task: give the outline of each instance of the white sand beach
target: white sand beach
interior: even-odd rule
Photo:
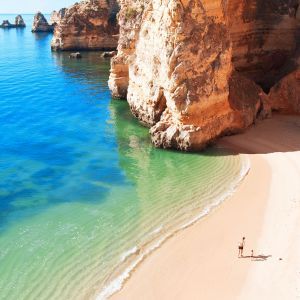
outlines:
[[[232,197],[205,218],[166,241],[161,248],[150,255],[133,273],[121,291],[112,296],[112,299],[132,300],[169,299],[220,299],[224,300],[241,299],[281,299],[300,299],[300,116],[280,116],[276,115],[271,119],[260,122],[247,132],[239,135],[223,138],[219,143],[249,156],[251,161],[251,170]],[[250,255],[253,248],[255,257],[238,258],[238,244],[243,236],[246,236],[245,255]]]

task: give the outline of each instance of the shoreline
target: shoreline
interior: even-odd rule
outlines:
[[[162,225],[154,232],[161,233],[161,235],[156,237],[153,241],[148,241],[148,247],[138,247],[136,246],[126,252],[123,257],[121,263],[124,263],[129,257],[130,262],[122,272],[114,272],[116,277],[112,276],[112,280],[108,282],[104,289],[102,289],[95,299],[100,300],[109,299],[120,291],[138,268],[142,265],[144,261],[156,251],[160,249],[169,240],[188,228],[193,226],[197,223],[206,218],[233,195],[242,183],[250,171],[251,164],[248,155],[240,155],[241,167],[239,174],[230,184],[227,191],[223,194],[219,195],[215,200],[199,212],[183,222],[173,226],[173,229],[169,228],[169,231],[164,230]],[[228,151],[227,147],[220,147],[226,151]],[[162,234],[162,229],[164,233]]]
[[[297,189],[296,182],[300,182],[300,147],[299,134],[300,118],[295,116],[275,116],[274,118],[260,123],[244,134],[223,138],[219,144],[236,150],[242,154],[250,154],[251,168],[249,173],[232,196],[199,221],[172,236],[158,249],[150,254],[136,269],[119,292],[112,295],[109,299],[194,299],[198,297],[205,299],[265,299],[269,297],[273,299],[281,299],[286,293],[286,289],[281,287],[281,294],[272,285],[278,267],[282,273],[278,278],[285,274],[284,270],[289,270],[290,275],[283,286],[287,286],[291,280],[294,284],[289,285],[291,290],[289,299],[297,299],[299,281],[296,275],[296,269],[300,267],[300,262],[294,249],[300,249],[300,237],[293,234],[288,235],[291,239],[296,241],[293,250],[286,254],[272,248],[272,240],[266,248],[266,231],[269,237],[274,237],[272,230],[274,223],[279,221],[271,215],[277,215],[278,211],[272,208],[275,200],[284,207],[281,216],[282,221],[290,223],[287,227],[294,233],[296,221],[300,226],[300,212],[294,211],[295,216],[288,222],[285,208],[291,204],[280,201],[284,193],[279,183],[285,173],[295,169],[294,179],[287,184],[295,197],[291,202],[300,207],[300,198],[293,188]],[[246,238],[245,254],[249,255],[253,248],[255,256],[264,255],[253,259],[247,258],[237,259],[237,244],[244,234]],[[280,247],[285,232],[283,230],[276,240],[276,247]],[[285,159],[292,162],[288,169],[284,170]],[[277,161],[282,159],[284,163],[277,167]],[[271,136],[269,141],[264,139],[266,134]],[[284,260],[288,256],[291,260]],[[272,268],[272,276],[269,275]],[[289,216],[292,211],[288,210]]]

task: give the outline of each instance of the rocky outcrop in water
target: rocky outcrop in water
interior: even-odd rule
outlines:
[[[3,21],[0,27],[3,28],[14,28],[15,26],[8,21],[10,20],[3,20]]]
[[[41,12],[39,12],[34,16],[34,20],[32,28],[32,32],[53,32],[54,28],[54,26],[49,24],[47,20]]]
[[[102,58],[111,58],[117,55],[117,51],[105,51],[107,52],[103,52],[101,55]]]
[[[15,24],[11,24],[8,20],[4,20],[0,26],[0,28],[22,28],[26,27],[26,25],[21,15],[17,15],[19,16],[16,16],[15,20]]]
[[[16,27],[20,27],[21,28],[26,27],[26,25],[21,15],[17,15],[19,16],[16,16],[15,21],[15,25]]]
[[[109,83],[113,96],[120,98],[126,98],[134,115],[144,124],[149,127],[153,142],[157,147],[174,148],[184,150],[196,150],[201,149],[219,136],[235,133],[245,129],[255,122],[257,118],[270,117],[272,108],[280,111],[276,106],[282,96],[278,91],[284,89],[288,91],[292,85],[295,91],[285,96],[290,103],[297,103],[297,75],[287,75],[297,68],[293,56],[297,47],[297,40],[299,36],[299,0],[251,0],[247,1],[233,0],[180,0],[120,0],[121,10],[119,14],[120,36],[118,47],[118,55],[112,59],[111,72]],[[296,112],[297,105],[289,105],[289,112]],[[267,94],[274,85],[270,95]]]
[[[54,25],[54,26],[58,24],[63,17],[64,17],[67,10],[66,8],[63,8],[58,11],[53,11],[50,18],[50,25]]]
[[[113,50],[117,48],[118,38],[118,25],[116,20],[116,16],[119,8],[118,5],[117,0],[90,0],[77,3],[68,9],[67,9],[64,16],[60,18],[55,28],[54,35],[51,46],[53,50]]]
[[[69,56],[69,58],[74,59],[81,59],[82,57],[81,53],[79,52],[75,52],[77,53],[71,53]]]

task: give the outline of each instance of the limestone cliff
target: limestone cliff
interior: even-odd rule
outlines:
[[[60,21],[65,15],[67,9],[65,8],[63,8],[58,11],[53,11],[50,18],[50,23],[51,25],[55,25],[59,23]]]
[[[273,87],[272,88],[269,95],[271,104],[273,109],[280,112],[285,113],[300,113],[300,69],[299,69],[291,73],[286,76]]]
[[[118,55],[112,59],[112,68],[110,76],[109,85],[110,88],[114,97],[119,98],[127,98],[127,91],[129,83],[129,70],[130,58],[134,56],[135,50],[136,41],[138,37],[140,31],[140,27],[142,22],[142,17],[147,6],[150,5],[151,0],[119,0],[120,5],[121,9],[118,15],[118,19],[120,27],[120,33],[118,45]]]
[[[296,48],[298,27],[296,17],[297,12],[299,5],[297,0],[270,0],[266,1],[258,0],[249,0],[245,1],[231,0],[228,5],[228,12],[230,17],[229,22],[233,53],[232,59],[235,69],[242,73],[264,87],[266,91],[277,82],[279,78],[283,76],[285,71],[283,67],[292,58]]]
[[[34,17],[33,25],[32,28],[32,32],[53,32],[54,27],[48,23],[48,22],[44,15],[40,12],[38,12]]]
[[[112,50],[116,49],[118,41],[118,25],[116,19],[116,15],[119,8],[116,0],[89,0],[76,3],[65,11],[63,16],[55,19],[57,24],[55,27],[54,35],[51,46],[53,50]]]
[[[299,21],[297,17],[299,9],[298,0],[241,0],[120,0],[121,10],[119,15],[120,37],[117,56],[112,59],[111,73],[109,83],[114,97],[126,98],[133,113],[144,125],[149,126],[153,142],[156,146],[186,150],[199,150],[219,136],[234,133],[245,129],[255,122],[256,118],[262,118],[270,115],[272,106],[276,101],[266,94],[273,85],[295,68],[291,58],[297,47],[297,34],[299,34]],[[279,86],[286,86],[287,82],[294,81],[288,77]]]

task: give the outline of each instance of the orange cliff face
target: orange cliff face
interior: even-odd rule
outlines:
[[[149,126],[153,143],[159,147],[187,150],[199,150],[221,135],[235,133],[245,129],[254,123],[256,119],[270,116],[272,104],[281,106],[281,102],[264,93],[297,66],[292,58],[297,46],[297,34],[299,34],[299,8],[298,1],[280,0],[263,1],[259,0],[242,1],[238,0],[134,0],[120,0],[121,10],[119,15],[120,35],[117,56],[112,59],[111,73],[109,83],[113,96],[127,99],[133,113],[143,124]],[[292,105],[289,111],[300,112],[299,105]],[[297,80],[286,79],[293,85],[298,84]],[[285,80],[279,87],[287,85]]]
[[[89,0],[77,3],[60,13],[54,13],[52,16],[53,22],[55,22],[54,36],[51,45],[52,49],[57,51],[68,50],[114,50],[117,48],[118,40],[118,32],[119,30],[116,18],[119,8],[117,0]]]

